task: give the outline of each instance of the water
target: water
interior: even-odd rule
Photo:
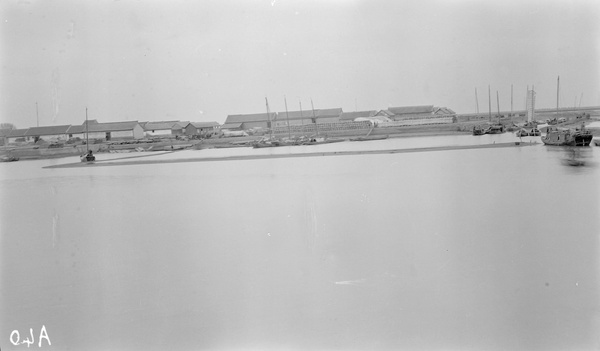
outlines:
[[[24,349],[25,345],[13,346],[9,338],[14,329],[24,338],[32,327],[37,348],[40,330],[44,325],[52,345],[43,340],[43,348],[64,350],[321,349],[410,349],[533,350],[598,349],[600,342],[598,254],[600,226],[599,148],[583,148],[584,167],[565,167],[561,161],[569,155],[568,149],[547,147],[539,144],[539,138],[522,138],[538,144],[524,147],[325,157],[289,158],[42,170],[42,166],[78,161],[74,158],[0,164],[1,224],[0,346],[3,350]],[[251,154],[463,145],[515,141],[513,134],[490,136],[457,136],[391,139],[364,143],[340,143],[298,148],[205,150],[151,155],[148,160]],[[130,154],[103,154],[97,158],[123,158]]]

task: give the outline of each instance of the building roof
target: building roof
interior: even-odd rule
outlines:
[[[369,110],[371,111],[363,111],[347,112],[343,112],[341,116],[340,117],[341,120],[353,120],[357,118],[366,117],[371,117],[375,115],[377,111],[373,110]]]
[[[161,130],[171,130],[175,124],[179,122],[180,121],[160,121],[156,122],[146,122],[140,125],[143,127],[144,131]]]
[[[433,105],[428,105],[424,106],[414,106],[396,107],[392,107],[388,108],[388,112],[389,111],[395,115],[407,114],[428,113],[433,113]]]
[[[190,123],[193,127],[198,128],[203,128],[218,127],[219,125],[219,123],[215,122],[191,122],[187,124],[189,125]],[[187,128],[187,125],[186,126]]]
[[[285,111],[281,112],[277,112],[276,120],[280,121],[284,121],[289,118],[290,120],[299,119],[306,119],[313,118],[313,111],[311,108],[310,110],[292,111],[285,112]],[[316,118],[323,117],[339,117],[342,112],[342,108],[334,108],[330,109],[314,109],[314,115]]]
[[[76,134],[85,132],[85,121],[83,125],[72,125],[68,128],[67,133],[68,134]],[[91,123],[90,124],[91,126]]]
[[[287,116],[285,111],[277,113],[277,120],[286,120],[288,117],[290,120],[295,119],[303,119],[312,118],[313,114],[312,115],[312,110],[303,110],[301,111],[287,111]]]
[[[328,109],[321,109],[315,110],[315,114],[317,117],[338,117],[343,113],[342,108],[332,108]]]
[[[29,128],[25,134],[27,136],[34,136],[51,135],[55,135],[66,134],[68,129],[69,129],[70,125],[60,125],[56,126],[33,127]]]
[[[269,122],[269,115],[266,113],[260,113],[258,114],[248,114],[228,115],[226,119],[225,124],[233,123],[256,122]],[[277,114],[271,111],[270,116],[271,121],[275,120]]]
[[[28,129],[12,129],[9,134],[8,137],[24,137]]]
[[[182,129],[186,127],[186,126],[191,123],[188,121],[177,121],[179,122],[175,122],[171,128],[172,129]]]
[[[124,131],[133,130],[140,123],[137,121],[126,121],[122,122],[110,122],[104,123],[90,124],[88,130],[90,132],[103,132],[120,131]]]
[[[229,129],[240,128],[242,124],[243,123],[226,123],[221,126],[221,129]]]
[[[434,113],[437,114],[456,114],[454,111],[448,108],[444,107],[437,107],[434,109]]]
[[[0,137],[5,137],[9,135],[12,129],[0,129]]]

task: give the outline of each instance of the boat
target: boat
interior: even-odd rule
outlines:
[[[600,140],[599,139],[595,139],[594,142],[594,143],[596,146],[600,146]]]
[[[499,134],[504,133],[504,127],[502,124],[498,123],[499,124],[494,124],[489,126],[485,131],[485,134]]]
[[[80,161],[84,163],[90,163],[95,161],[95,157],[93,154],[92,150],[89,149],[89,141],[88,124],[87,111],[87,107],[86,110],[86,153],[80,156]]]
[[[14,162],[19,160],[19,157],[11,156],[3,156],[1,157],[0,158],[0,162]]]
[[[593,136],[591,132],[585,128],[585,123],[582,123],[581,128],[577,128],[574,130],[567,128],[560,128],[548,122],[549,125],[547,129],[546,135],[541,137],[542,142],[546,145],[559,146],[589,146],[593,138]],[[556,111],[557,117],[559,110],[559,87],[560,77],[558,77],[557,84],[557,107]],[[564,118],[555,118],[560,122]]]
[[[324,137],[312,137],[307,140],[301,143],[303,144],[300,145],[317,145],[331,143],[342,142],[346,140],[342,139],[332,139]]]
[[[498,103],[498,116],[497,114],[498,119],[497,123],[492,124],[491,103],[490,89],[488,85],[488,89],[489,111],[489,122],[488,127],[484,129],[483,134],[500,134],[505,132],[505,130],[504,125],[500,123],[501,116],[499,110],[499,100]],[[474,128],[474,132],[475,134],[475,130]]]
[[[529,131],[525,129],[521,128],[523,129],[520,129],[520,130],[516,132],[516,136],[519,137],[529,136]]]
[[[348,140],[353,141],[361,141],[380,140],[384,140],[388,138],[390,136],[386,135],[373,135],[371,136],[367,136],[351,138]]]
[[[479,126],[474,126],[473,128],[472,135],[476,136],[480,135],[484,135],[485,133],[485,129],[483,127]]]
[[[548,127],[546,135],[541,137],[542,142],[546,145],[559,146],[589,146],[593,138],[592,133],[583,126],[574,130],[565,128],[559,128],[554,126]]]

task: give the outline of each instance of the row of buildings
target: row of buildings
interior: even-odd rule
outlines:
[[[373,124],[406,120],[415,120],[432,119],[457,115],[453,111],[444,107],[435,107],[431,105],[424,106],[392,107],[385,110],[374,110],[350,112],[343,112],[342,108],[321,109],[305,111],[297,111],[228,115],[223,125],[216,122],[187,122],[177,121],[143,122],[134,121],[101,123],[96,120],[90,120],[80,125],[63,125],[36,127],[22,129],[0,130],[0,136],[2,144],[25,142],[52,141],[65,141],[75,138],[85,139],[86,138],[107,140],[137,139],[183,135],[204,137],[220,134],[224,131],[243,131],[250,132],[262,129],[266,130],[292,126],[311,126],[326,124],[341,124],[349,122],[369,121]]]
[[[3,143],[6,144],[24,142],[31,142],[35,143],[41,140],[48,141],[65,141],[75,138],[83,139],[87,138],[97,140],[99,139],[108,141],[113,140],[141,139],[150,137],[155,137],[177,135],[191,135],[206,136],[216,132],[220,125],[216,122],[186,122],[176,121],[144,122],[132,121],[101,123],[96,120],[90,120],[80,125],[62,125],[34,127],[23,129],[0,130]]]

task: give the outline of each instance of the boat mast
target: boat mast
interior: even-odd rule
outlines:
[[[311,97],[311,103],[313,118],[315,124],[316,134],[318,137],[318,125],[315,114],[314,105]]]
[[[478,99],[477,92],[477,88],[475,88],[476,105],[477,109],[477,113],[479,116],[479,108]]]
[[[301,102],[302,101],[299,101],[300,111],[301,116],[301,120],[302,126],[304,126],[303,113]],[[302,128],[302,129],[304,133],[304,128]]]
[[[491,98],[490,87],[488,84],[488,94],[489,110],[489,122],[491,122]]]
[[[268,103],[268,101],[267,97],[265,97],[267,113],[268,120],[268,124],[267,124],[269,131],[269,139],[272,139],[272,124],[270,111]]]
[[[510,114],[511,118],[511,122],[512,122],[513,110],[513,84],[511,84],[511,110]]]
[[[559,107],[559,88],[560,78],[558,75],[557,84],[557,104],[556,113],[558,117]]]
[[[499,99],[498,90],[497,93],[497,103],[498,119],[498,124],[500,124],[500,116],[499,103]]]
[[[289,117],[287,105],[287,101],[285,95],[284,96],[284,100],[286,112],[286,116],[288,131],[288,139],[291,139],[291,132],[290,128]]]
[[[86,108],[86,151],[90,152],[89,151],[89,140],[88,123],[88,119],[87,106]]]

